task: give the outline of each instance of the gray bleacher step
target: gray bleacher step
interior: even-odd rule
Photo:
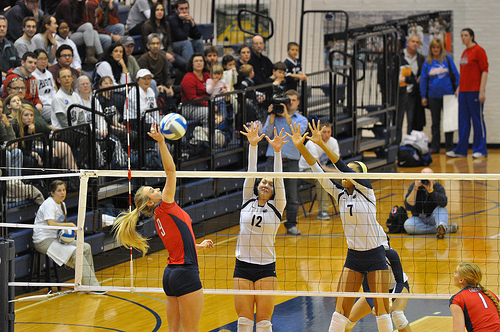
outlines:
[[[384,139],[362,137],[360,142],[359,145],[359,151],[365,151],[384,146],[386,145],[386,140]]]
[[[381,120],[377,117],[359,117],[357,120],[357,126],[358,128],[363,127],[365,127],[373,125],[380,121]]]
[[[369,170],[372,169],[384,166],[388,164],[387,159],[383,158],[370,157],[367,157],[363,158],[363,161]]]

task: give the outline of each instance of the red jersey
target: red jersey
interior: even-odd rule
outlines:
[[[154,211],[154,218],[157,231],[165,246],[169,253],[168,264],[191,264],[198,265],[196,246],[194,234],[192,229],[191,220],[188,214],[183,210],[175,202],[169,203],[162,202]]]
[[[456,304],[461,308],[464,314],[466,328],[468,332],[496,332],[500,331],[500,317],[496,307],[492,300],[482,292],[475,288],[465,288],[450,298],[450,304]],[[489,292],[498,299],[491,291]]]
[[[483,72],[488,72],[488,60],[485,52],[483,48],[476,44],[473,46],[464,50],[460,62],[460,80],[459,91],[468,92],[479,91],[480,89],[481,77]]]

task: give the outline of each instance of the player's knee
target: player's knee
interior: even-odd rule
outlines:
[[[376,317],[377,324],[378,330],[380,332],[392,332],[393,330],[393,328],[390,314],[384,314]]]
[[[406,327],[408,323],[408,321],[403,311],[393,311],[391,314],[394,324],[397,329],[401,329]]]
[[[268,320],[260,320],[256,325],[256,332],[272,332],[272,325],[270,321]]]
[[[345,331],[345,326],[349,323],[349,319],[343,315],[337,312],[334,312],[329,329],[329,332],[340,332]]]
[[[240,332],[253,332],[254,321],[245,317],[240,317],[238,318],[237,331]]]
[[[349,321],[345,327],[345,331],[347,332],[351,331],[354,327],[356,323],[356,322]]]

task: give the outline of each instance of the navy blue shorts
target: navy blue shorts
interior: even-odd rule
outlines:
[[[344,266],[345,267],[357,272],[364,274],[375,271],[382,270],[388,270],[387,260],[386,262],[385,248],[382,246],[366,251],[359,251],[351,249],[348,249],[346,260]]]
[[[167,296],[174,296],[179,297],[191,293],[203,288],[200,280],[198,266],[196,265],[169,265],[164,269],[163,284],[163,289]]]
[[[261,279],[268,277],[277,277],[275,269],[275,262],[269,264],[263,265],[254,264],[241,261],[236,258],[236,262],[234,271],[233,278],[240,278],[248,280],[255,282]]]

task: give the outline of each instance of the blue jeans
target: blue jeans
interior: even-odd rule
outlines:
[[[117,35],[124,36],[125,27],[122,23],[118,23],[114,25],[109,25],[106,27],[104,29],[112,34]],[[112,38],[110,35],[104,34],[99,34],[99,38],[102,45],[104,52],[113,42]]]
[[[204,44],[203,40],[199,39],[195,40],[193,40],[177,41],[172,43],[173,48],[174,52],[175,53],[179,55],[187,62],[194,53],[199,53],[203,54],[204,50]]]
[[[438,225],[443,224],[447,229],[448,219],[448,212],[446,208],[437,206],[434,210],[430,216],[422,218],[418,216],[413,216],[406,220],[404,226],[407,233],[411,235],[430,234],[436,233],[437,227]]]

